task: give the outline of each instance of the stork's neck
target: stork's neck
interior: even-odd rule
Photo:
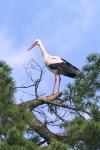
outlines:
[[[46,51],[42,43],[43,42],[39,42],[39,47],[41,51],[42,55],[44,59],[45,60],[49,55]]]

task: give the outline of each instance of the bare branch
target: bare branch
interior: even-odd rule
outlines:
[[[22,85],[24,86],[19,86],[15,88],[29,88],[35,86],[35,82],[34,84],[26,86]]]
[[[89,115],[90,115],[90,113],[84,110],[80,110],[80,108],[76,108],[68,106],[69,105],[55,103],[48,101],[45,103],[50,104],[60,107],[69,109],[74,111],[78,113],[79,113],[79,111],[83,112]]]
[[[42,79],[44,72],[44,68],[41,67],[35,60],[31,60],[31,62],[30,60],[26,66],[24,66],[28,79],[32,82],[30,85],[17,86],[16,88],[19,89],[23,88],[24,89],[34,87],[34,93],[36,94],[34,94],[36,98],[40,97],[38,95],[38,91],[39,85],[42,80]],[[24,93],[26,93],[25,91]]]
[[[61,120],[62,120],[62,122],[66,123],[66,122],[63,118],[59,116],[55,110],[49,105],[50,108],[53,113]]]

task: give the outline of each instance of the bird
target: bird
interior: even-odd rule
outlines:
[[[60,88],[60,83],[61,79],[60,75],[62,75],[72,78],[76,78],[77,72],[79,72],[79,69],[64,59],[60,57],[56,56],[51,56],[51,55],[47,53],[46,49],[45,49],[43,44],[41,40],[40,39],[36,39],[32,44],[27,50],[28,51],[29,51],[34,47],[37,45],[40,49],[44,62],[49,71],[53,72],[55,76],[54,80],[54,84],[52,94],[53,96],[55,92],[55,90],[57,79],[57,75],[59,79],[58,82],[58,91],[56,92],[61,93],[59,92]]]

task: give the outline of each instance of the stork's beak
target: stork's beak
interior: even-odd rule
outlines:
[[[36,42],[34,42],[27,50],[27,51],[31,50],[35,45],[36,47]]]

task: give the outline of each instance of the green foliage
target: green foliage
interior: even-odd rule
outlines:
[[[67,145],[62,143],[55,140],[53,141],[52,139],[52,143],[49,145],[47,150],[54,150],[52,149],[59,150],[66,150],[67,149]]]
[[[96,54],[91,54],[93,55],[88,56],[87,61],[87,66],[86,64],[84,68],[83,66],[83,70],[77,76],[77,80],[72,85],[71,83],[69,84],[68,85],[65,92],[65,96],[64,100],[66,101],[68,105],[74,105],[75,107],[75,109],[85,112],[88,110],[89,111],[93,111],[91,110],[95,107],[98,107],[100,99],[100,92],[99,94],[100,86],[100,56]]]
[[[27,109],[23,106],[18,106],[16,105],[14,100],[15,88],[15,81],[14,83],[12,76],[11,78],[11,73],[12,69],[4,62],[0,61],[0,150],[28,150],[28,149],[32,150],[36,148],[37,146],[31,141],[27,138],[25,138],[25,134],[27,133],[29,126],[30,121],[32,121],[33,117],[32,118],[32,113]]]
[[[30,141],[36,144],[40,142],[40,140],[41,140],[39,135],[36,135],[32,137],[31,136]]]
[[[84,66],[82,72],[77,74],[77,78],[75,82],[76,83],[70,84],[68,85],[66,90],[65,93],[65,97],[64,99],[68,106],[69,105],[74,109],[72,110],[77,110],[75,114],[75,118],[68,122],[62,125],[64,127],[67,134],[70,135],[69,142],[69,143],[74,149],[74,145],[75,146],[80,149],[85,150],[95,150],[100,149],[100,90],[100,55],[96,54],[92,54],[87,57],[87,64]]]
[[[40,150],[44,149],[42,150],[67,150],[67,145],[60,142],[54,139],[52,139],[52,141],[50,145],[46,147],[44,147]]]
[[[28,140],[24,140],[23,143],[19,144],[21,145],[14,144],[16,145],[11,145],[5,142],[1,143],[0,146],[0,150],[38,150],[38,146],[33,144],[34,143],[30,143]]]
[[[83,68],[81,72],[77,73],[77,77],[74,83],[72,83],[68,84],[65,91],[63,100],[61,104],[65,105],[69,114],[71,114],[72,118],[59,126],[63,127],[64,130],[67,137],[64,141],[68,141],[64,144],[54,139],[52,139],[52,143],[50,140],[50,144],[42,147],[37,145],[40,141],[41,139],[31,128],[30,123],[31,121],[34,125],[34,120],[32,114],[32,112],[27,109],[23,106],[17,106],[15,103],[14,98],[14,94],[16,90],[15,87],[15,83],[12,78],[11,75],[11,69],[6,63],[1,61],[0,64],[0,150],[57,150],[67,150],[69,145],[73,150],[75,149],[75,146],[77,150],[95,150],[100,149],[100,55],[96,54],[92,54],[87,57],[87,63]]]
[[[2,130],[0,130],[1,133],[0,134],[3,134],[8,127],[10,123],[10,120],[8,118],[8,114],[7,110],[11,104],[12,105],[14,102],[14,96],[15,88],[15,84],[11,76],[11,71],[12,69],[4,62],[0,61],[0,128],[2,128]]]
[[[11,76],[11,73],[12,69],[4,62],[0,61],[0,106],[5,102],[7,104],[14,102],[14,96],[15,88],[15,84]]]

